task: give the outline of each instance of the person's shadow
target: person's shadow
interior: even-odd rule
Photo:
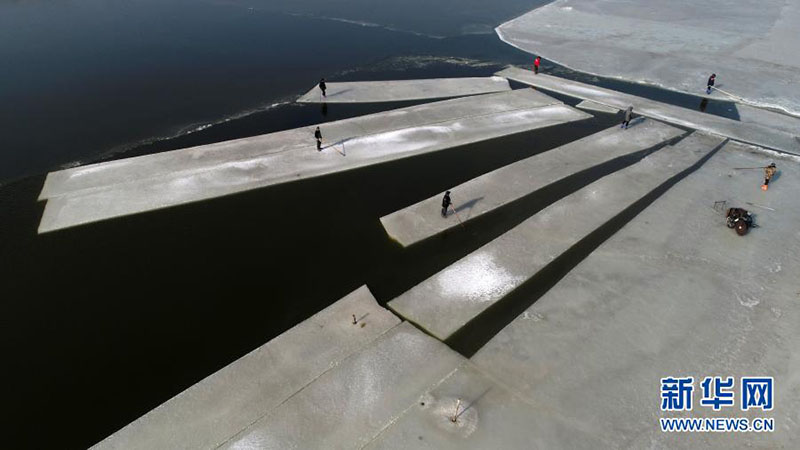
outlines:
[[[645,117],[643,116],[637,116],[639,117],[632,118],[627,128],[630,128],[635,126],[645,121]]]
[[[478,197],[463,203],[458,206],[455,210],[457,212],[464,211],[462,210],[470,209],[481,200],[485,197]]]

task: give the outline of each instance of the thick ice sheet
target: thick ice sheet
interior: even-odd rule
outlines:
[[[381,222],[389,235],[403,245],[408,246],[459,225],[459,221],[468,222],[532,193],[554,182],[594,166],[628,154],[647,149],[684,134],[682,130],[651,120],[646,120],[626,130],[614,127],[554,149],[511,164],[468,181],[451,189],[451,196],[459,217],[451,213],[447,218],[440,216],[442,192],[427,199],[381,218]]]
[[[596,111],[598,112],[614,114],[618,113],[620,110],[617,108],[611,107],[589,100],[583,100],[577,104],[575,107],[584,110]]]
[[[800,437],[800,354],[796,351],[800,344],[800,299],[797,281],[800,270],[800,203],[796,200],[800,185],[800,162],[794,157],[776,157],[736,143],[729,143],[693,174],[681,181],[591,254],[525,312],[498,334],[472,358],[481,369],[530,401],[567,420],[576,428],[591,434],[594,448],[795,448]],[[775,417],[776,429],[771,433],[661,433],[657,418],[676,416],[705,417]],[[695,376],[694,412],[679,415],[660,412],[659,379],[668,376]],[[740,410],[739,376],[774,376],[774,411],[767,413]],[[735,405],[717,412],[699,405],[702,391],[697,382],[705,376],[735,376]],[[711,209],[715,200],[727,200],[730,206],[742,206],[755,213],[758,227],[742,238],[724,225],[724,217]],[[764,166],[774,160],[781,173],[767,192],[760,191],[761,171],[735,171],[734,167]]]
[[[534,75],[532,71],[510,67],[497,74],[508,78],[540,88],[578,98],[591,100],[595,102],[623,110],[632,105],[636,114],[658,119],[673,124],[721,135],[746,143],[771,148],[800,156],[800,140],[797,133],[791,134],[751,122],[741,122],[647,99],[545,74]]]
[[[716,86],[734,96],[730,97],[718,91],[713,92],[712,97],[741,99],[750,103],[777,107],[800,113],[800,35],[797,28],[800,23],[800,0],[767,0],[756,2],[721,0],[673,0],[668,2],[603,0],[559,0],[501,25],[495,30],[502,40],[523,50],[537,54],[579,71],[651,84],[698,95],[705,94],[706,80],[712,72],[718,75]]]
[[[556,202],[502,235],[389,302],[389,307],[404,318],[417,324],[437,338],[445,340],[475,317],[532,277],[541,269],[582,239],[667,180],[691,166],[723,142],[722,138],[695,132],[674,146],[665,148],[647,157],[640,162],[601,179]]]
[[[736,108],[741,122],[753,123],[780,130],[796,136],[800,134],[800,117],[793,116],[777,112],[754,107],[743,104],[737,104]]]
[[[426,335],[406,322],[394,328],[379,338],[369,347],[349,358],[285,402],[270,415],[259,420],[222,447],[234,449],[309,449],[360,448],[370,441],[414,403],[429,387],[437,383],[464,362],[464,358],[451,350],[445,345]]]
[[[213,169],[222,164],[251,160],[258,157],[289,152],[307,152],[316,149],[313,136],[315,125],[307,127],[172,151],[82,166],[49,173],[39,198],[46,199],[73,193],[104,188],[114,184],[141,181],[146,179],[180,175],[187,172]],[[561,102],[544,94],[528,89],[437,102],[320,124],[327,153],[337,153],[330,143],[344,143],[346,148],[348,139],[430,125],[466,118],[527,109],[539,106],[560,104]]]
[[[588,118],[587,114],[562,104],[511,110],[389,131],[366,134],[359,133],[329,145],[320,153],[313,146],[241,159],[234,159],[205,168],[184,170],[165,176],[124,183],[116,182],[106,187],[86,190],[49,199],[38,232],[45,232],[87,223],[218,197],[273,185],[367,166],[436,151],[516,133],[547,127]]]
[[[215,448],[272,410],[320,376],[333,368],[350,355],[359,351],[400,322],[396,316],[378,305],[366,287],[362,287],[264,345],[196,384],[97,444],[94,449],[210,449]],[[352,313],[361,319],[356,326],[352,324]]]
[[[495,76],[491,77],[475,77],[380,81],[334,82],[326,83],[326,97],[322,96],[321,90],[316,86],[298,99],[298,103],[356,103],[401,101],[446,98],[505,91],[511,90],[509,84],[505,78]]]
[[[364,448],[371,449],[455,449],[535,449],[576,448],[579,443],[591,440],[591,436],[585,434],[536,405],[529,404],[485,376],[470,363],[465,363],[451,375],[425,394],[396,421]],[[456,423],[451,420],[457,414]]]

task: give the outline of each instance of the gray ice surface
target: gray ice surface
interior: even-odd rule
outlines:
[[[389,302],[389,307],[404,318],[415,323],[435,337],[445,340],[493,304],[521,285],[556,258],[592,232],[670,178],[691,166],[723,142],[722,138],[695,132],[675,145],[664,148],[633,165],[605,177],[554,203],[499,237],[446,268]]]
[[[650,84],[697,95],[705,95],[706,80],[712,72],[717,74],[717,87],[733,96],[728,96],[720,91],[713,91],[712,97],[735,99],[753,104],[776,107],[800,114],[800,60],[797,56],[800,51],[800,0],[775,0],[751,1],[713,0],[630,1],[608,0],[558,0],[501,25],[495,30],[502,40],[525,51],[543,56],[578,71]]]
[[[796,448],[800,438],[800,293],[797,282],[800,269],[800,201],[800,160],[730,142],[699,169],[677,184],[573,269],[567,276],[497,335],[471,359],[478,367],[529,401],[542,406],[593,437],[584,447],[603,448]],[[771,433],[661,433],[658,417],[775,417],[776,430]],[[693,376],[695,380],[694,410],[688,414],[660,412],[660,378],[668,376]],[[740,411],[739,376],[774,376],[774,411]],[[702,391],[698,383],[704,376],[735,376],[735,405],[717,412],[699,405]],[[724,217],[712,208],[716,200],[727,200],[729,206],[741,206],[754,213],[758,227],[742,238],[726,227]],[[766,192],[760,190],[763,172],[732,170],[736,167],[763,166],[774,160],[781,173]]]
[[[343,361],[335,368],[322,375],[307,387],[290,398],[272,413],[256,422],[223,446],[232,449],[329,449],[360,448],[370,441],[414,404],[420,395],[456,369],[465,359],[441,343],[426,335],[408,323],[404,322],[378,338],[373,344]]]
[[[800,117],[785,114],[754,107],[743,104],[737,104],[736,107],[740,122],[753,123],[773,128],[792,134],[796,136],[800,136]]]
[[[378,305],[366,287],[362,287],[269,342],[194,385],[97,444],[94,449],[210,449],[215,448],[277,407],[324,373],[336,367],[342,360],[366,347],[378,337],[401,322],[396,316]],[[352,325],[352,313],[360,319],[356,325]]]
[[[589,100],[583,100],[575,106],[580,109],[594,111],[605,113],[616,114],[621,110],[615,107],[611,107]]]
[[[311,127],[252,138],[93,165],[49,174],[41,196],[48,199],[38,232],[45,232],[87,223],[218,197],[273,185],[367,166],[445,149],[507,135],[589,118],[589,115],[528,89],[450,100],[321,125],[325,146],[322,152],[316,151]]]
[[[800,132],[788,133],[751,122],[741,122],[672,105],[583,83],[543,74],[536,75],[531,71],[514,67],[510,67],[498,73],[498,75],[539,88],[578,98],[590,100],[608,106],[623,110],[632,105],[634,114],[642,115],[667,122],[675,125],[682,126],[720,135],[746,143],[800,155]]]
[[[506,91],[511,90],[507,79],[500,77],[475,77],[405,80],[381,81],[331,82],[326,83],[326,97],[322,96],[321,90],[316,86],[298,99],[298,103],[352,103],[387,102],[447,98]]]
[[[646,120],[624,131],[616,126],[551,150],[508,165],[451,188],[451,196],[458,215],[451,214],[445,218],[440,215],[442,192],[427,199],[381,218],[381,222],[389,235],[403,245],[408,246],[474,219],[532,193],[552,183],[581,171],[625,155],[650,148],[684,134],[682,130],[651,120]]]
[[[169,176],[187,171],[210,170],[224,163],[250,160],[256,157],[302,150],[315,150],[315,144],[313,136],[315,125],[267,134],[177,150],[93,164],[48,173],[39,198],[46,199],[104,188],[113,185]],[[549,96],[529,89],[442,101],[382,112],[320,124],[327,153],[336,153],[331,144],[355,137],[383,133],[451,121],[466,117],[481,116],[562,103]]]
[[[462,366],[428,392],[424,393],[402,416],[364,448],[371,449],[473,449],[477,450],[494,449],[537,449],[576,448],[580,443],[590,441],[591,436],[573,428],[571,424],[554,416],[545,406],[526,402],[499,384],[486,377],[469,362],[465,362]]]

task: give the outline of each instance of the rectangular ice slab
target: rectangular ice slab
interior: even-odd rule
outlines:
[[[109,163],[108,169],[98,165],[59,176],[60,181],[52,181],[60,195],[49,198],[39,229],[43,232],[222,196],[301,179],[348,170],[436,151],[507,135],[589,118],[587,114],[560,103],[542,106],[537,105],[537,97],[523,90],[486,96],[446,101],[436,106],[426,104],[419,115],[418,110],[382,113],[373,116],[371,122],[352,119],[348,122],[323,125],[323,135],[337,140],[320,152],[313,147],[312,128],[303,129],[306,146],[292,146],[297,143],[292,135],[287,149],[266,148],[243,141],[238,144],[215,145],[156,155],[136,159],[126,166],[126,160]],[[417,122],[404,128],[394,129],[386,124],[400,125],[404,122]],[[150,176],[148,170],[154,163],[159,176]],[[371,123],[381,131],[372,131],[363,126]],[[425,116],[428,123],[420,125],[419,116]],[[407,120],[408,114],[417,118]],[[163,173],[170,166],[172,171]]]
[[[634,114],[642,115],[677,125],[717,134],[742,142],[774,149],[800,156],[800,139],[795,135],[754,123],[741,122],[672,105],[583,83],[543,74],[536,75],[531,71],[514,67],[510,67],[498,73],[498,75],[539,88],[582,99],[589,100],[608,106],[623,110],[632,105]]]
[[[213,449],[277,407],[324,373],[330,370],[350,355],[357,352],[399,323],[397,317],[378,305],[366,287],[362,287],[264,345],[196,384],[97,444],[97,449]],[[356,326],[352,324],[352,314],[361,318]]]
[[[753,123],[780,130],[792,134],[796,135],[800,134],[800,116],[793,116],[777,112],[754,107],[743,104],[735,104],[741,122]]]
[[[274,413],[259,420],[226,444],[222,448],[241,449],[339,449],[360,448],[371,440],[405,411],[430,387],[452,372],[465,359],[446,346],[421,332],[406,322],[396,327],[376,340],[371,346],[343,361],[339,366],[325,374],[277,408]]]
[[[449,449],[455,450],[576,448],[576,444],[591,440],[591,436],[577,430],[570,424],[553,416],[549,412],[522,400],[502,386],[489,379],[469,363],[465,364],[424,395],[387,429],[364,448],[369,449],[428,449],[432,450]],[[453,416],[457,418],[456,422],[451,421]]]
[[[344,82],[332,82],[326,83],[326,90],[327,96],[323,97],[320,89],[316,86],[296,101],[300,103],[354,103],[402,101],[445,98],[465,96],[511,90],[507,79],[500,77],[487,77],[449,78],[409,80]]]
[[[796,448],[800,437],[796,414],[800,411],[800,332],[800,299],[797,282],[800,271],[800,201],[800,164],[796,158],[774,156],[737,143],[729,143],[695,172],[682,180],[592,253],[526,311],[493,338],[471,359],[483,370],[518,394],[593,436],[581,448],[679,448]],[[767,433],[662,433],[658,425],[659,417],[774,417],[776,431]],[[660,411],[660,378],[669,376],[694,376],[693,412],[671,414]],[[774,408],[772,412],[741,411],[740,376],[774,376]],[[717,412],[700,404],[703,376],[735,377],[735,404]],[[711,207],[717,199],[752,211],[759,226],[742,238],[725,226],[725,218]],[[760,191],[761,171],[738,171],[731,168],[768,165],[773,160],[782,173],[766,192]]]
[[[617,108],[611,107],[589,100],[583,100],[575,106],[580,109],[587,110],[596,111],[606,113],[615,114],[621,111]]]
[[[222,165],[280,153],[315,150],[314,131],[315,125],[251,137],[166,152],[123,159],[77,167],[49,173],[39,198],[44,199],[85,191],[101,189],[115,184],[139,181],[146,179],[174,176],[187,172],[213,169]],[[561,104],[558,100],[531,89],[443,101],[403,108],[320,124],[326,149],[323,153],[338,153],[329,143],[338,143],[356,137],[409,129],[426,125],[432,125],[469,117],[487,116],[492,114],[525,110],[541,106]]]
[[[468,181],[451,189],[451,196],[459,216],[451,215],[445,218],[440,216],[442,193],[381,218],[381,222],[389,235],[403,245],[408,246],[459,225],[460,221],[467,222],[532,193],[554,182],[594,166],[628,154],[647,149],[684,134],[682,130],[654,121],[649,120],[625,130],[614,127],[554,149],[511,164]]]
[[[700,159],[722,143],[725,139],[695,132],[673,147],[667,147],[647,157],[640,162],[601,179],[554,203],[514,228],[404,293],[389,303],[390,308],[408,320],[418,324],[438,339],[445,340],[493,304],[518,287],[572,246],[670,178],[697,163]]]

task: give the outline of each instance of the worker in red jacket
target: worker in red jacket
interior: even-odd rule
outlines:
[[[538,75],[539,69],[541,58],[538,56],[537,55],[534,61],[534,73]]]

